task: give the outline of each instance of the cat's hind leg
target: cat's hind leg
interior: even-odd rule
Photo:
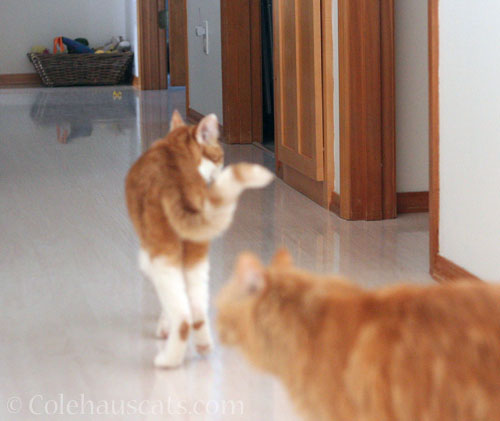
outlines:
[[[170,333],[164,349],[158,353],[154,361],[156,366],[168,368],[176,367],[182,364],[185,357],[192,320],[190,308],[182,268],[169,262],[168,258],[161,256],[149,260],[150,266],[146,269],[155,287],[162,307],[162,316],[166,316],[168,322],[164,320],[168,325]]]
[[[138,260],[140,269],[144,277],[153,283],[158,296],[160,296],[156,288],[156,285],[153,281],[150,272],[152,267],[151,262],[149,255],[145,250],[141,248],[139,252]],[[169,327],[168,316],[165,310],[162,308],[160,317],[158,319],[157,325],[155,333],[156,337],[162,339],[167,339],[169,334]]]
[[[190,304],[193,323],[193,335],[196,348],[200,354],[207,354],[213,349],[213,343],[208,316],[209,304],[209,265],[208,256],[206,255],[193,264],[185,265],[184,270],[187,290]]]
[[[155,332],[156,337],[160,339],[168,339],[169,333],[170,332],[168,316],[166,312],[167,311],[162,310],[160,316],[158,320],[157,325]]]

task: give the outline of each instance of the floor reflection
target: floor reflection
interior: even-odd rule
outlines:
[[[112,89],[90,89],[83,99],[76,90],[64,91],[47,89],[38,91],[30,111],[31,118],[38,126],[52,127],[56,128],[56,138],[59,143],[65,144],[75,139],[88,137],[92,135],[94,124],[112,122],[120,133],[135,124],[136,114],[136,92],[127,87]]]

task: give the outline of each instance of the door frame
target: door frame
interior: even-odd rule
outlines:
[[[439,0],[428,0],[428,37],[429,59],[429,153],[430,166],[429,171],[430,176],[429,197],[429,251],[430,273],[438,282],[446,282],[466,279],[479,281],[478,277],[444,257],[440,253],[439,228],[440,218],[440,115],[439,80],[440,49],[439,38]]]
[[[361,0],[354,2],[347,0],[339,0],[339,46],[340,118],[340,217],[350,220],[377,220],[395,218],[397,205],[396,195],[395,88],[394,30],[394,0]]]
[[[430,178],[429,195],[429,241],[430,273],[434,276],[439,250],[439,0],[428,0],[428,21],[429,75],[429,158],[430,165],[429,174]]]
[[[349,220],[376,220],[396,217],[395,106],[394,53],[394,0],[362,0],[354,3],[349,0],[339,0],[339,25],[340,111],[343,123],[340,128],[333,127],[334,116],[333,41],[332,0],[322,0],[322,70],[323,74],[324,182],[313,181],[292,168],[283,166],[276,152],[277,172],[287,183],[330,210]],[[261,39],[260,0],[250,0],[250,4],[241,0],[221,0],[222,66],[225,140],[229,143],[247,143],[260,141],[262,130],[262,120]],[[340,164],[341,168],[340,195],[334,191],[334,142],[336,138],[340,143]],[[369,40],[359,28],[367,28],[373,35]],[[359,71],[350,63],[357,63],[366,67],[366,71]],[[252,87],[241,96],[241,85]],[[240,43],[228,42],[237,38]]]

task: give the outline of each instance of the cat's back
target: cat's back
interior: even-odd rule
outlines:
[[[378,318],[388,320],[392,323],[411,324],[415,329],[420,328],[430,329],[429,334],[444,328],[450,333],[463,334],[463,327],[471,327],[489,329],[498,329],[500,334],[500,285],[482,283],[471,281],[461,281],[453,284],[437,285],[426,287],[405,286],[388,288],[380,291],[376,296],[378,308]]]
[[[346,379],[352,396],[370,395],[372,400],[368,411],[380,412],[379,420],[391,419],[406,420],[424,419],[446,421],[500,420],[500,324],[500,286],[468,282],[452,285],[442,285],[425,288],[407,287],[397,287],[380,291],[372,314],[366,320],[351,351],[346,369]],[[364,402],[358,401],[359,406],[363,406]]]
[[[149,189],[155,185],[165,182],[168,178],[168,172],[173,163],[173,155],[167,144],[161,141],[156,141],[158,142],[140,156],[131,167],[126,178],[126,189],[127,197],[134,195],[143,194]]]
[[[125,183],[126,199],[129,214],[139,236],[143,235],[142,231],[146,230],[149,221],[153,221],[156,226],[165,226],[166,221],[161,206],[161,197],[162,193],[173,181],[173,174],[175,174],[175,161],[172,152],[165,141],[159,140],[153,146],[137,159],[128,172]]]

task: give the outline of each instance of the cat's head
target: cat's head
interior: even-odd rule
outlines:
[[[256,256],[247,252],[241,254],[238,258],[232,277],[219,294],[217,300],[217,326],[221,342],[228,345],[237,345],[247,341],[252,330],[249,324],[253,323],[252,314],[253,305],[262,295],[272,280],[273,274],[292,266],[292,259],[289,253],[282,249],[275,254],[269,267],[266,268]]]
[[[194,127],[187,126],[183,120],[179,112],[175,109],[170,124],[170,131],[169,135],[181,139],[186,143],[200,174],[206,182],[210,182],[219,174],[222,169],[224,160],[224,153],[219,141],[219,125],[218,120],[215,114],[210,114],[205,117]]]

